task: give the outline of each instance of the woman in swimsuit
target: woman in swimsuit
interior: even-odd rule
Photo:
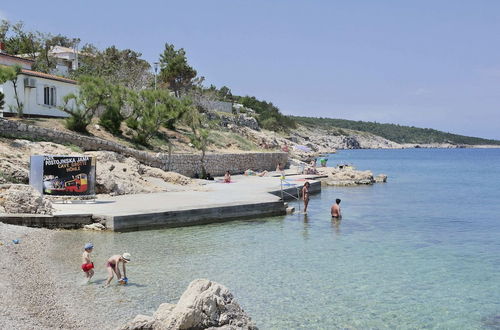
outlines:
[[[310,184],[309,182],[305,182],[303,187],[302,190],[302,197],[304,204],[304,213],[307,213],[307,209],[309,201],[309,188]]]
[[[126,269],[125,264],[129,262],[130,260],[131,255],[129,253],[125,253],[122,255],[114,255],[109,258],[106,264],[107,269],[108,273],[108,278],[105,285],[103,286],[105,287],[109,286],[110,283],[114,276],[115,273],[119,281],[123,281],[122,280],[127,278],[126,273]],[[123,273],[123,277],[122,279],[119,267],[120,262],[122,265]]]
[[[226,172],[223,181],[224,179],[224,183],[231,183],[231,177],[230,172],[228,169]]]

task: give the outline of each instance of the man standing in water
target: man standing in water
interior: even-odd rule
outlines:
[[[341,217],[341,212],[340,205],[339,205],[341,201],[340,199],[336,199],[336,203],[331,207],[331,214],[332,218],[340,219],[342,216]]]

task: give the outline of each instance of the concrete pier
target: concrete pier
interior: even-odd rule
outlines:
[[[289,194],[284,194],[281,201],[281,181],[279,177],[263,177],[236,175],[232,177],[233,183],[224,183],[213,181],[206,181],[206,185],[202,187],[204,191],[188,191],[168,192],[115,196],[101,196],[93,203],[54,203],[55,212],[53,216],[21,215],[0,216],[0,221],[9,223],[32,226],[55,228],[75,228],[93,222],[99,221],[105,224],[108,229],[116,231],[131,231],[158,228],[186,226],[227,221],[245,218],[252,218],[282,215],[286,213],[285,200],[293,199],[297,194],[297,188],[301,189],[306,179],[311,183],[310,194],[321,192],[321,185],[319,181],[308,180],[314,176],[299,175],[295,176],[287,176],[283,189]]]

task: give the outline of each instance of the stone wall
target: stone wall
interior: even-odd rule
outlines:
[[[0,118],[0,136],[12,138],[25,139],[43,141],[48,141],[60,144],[71,144],[79,147],[86,151],[97,150],[102,150],[113,151],[128,156],[136,158],[141,163],[166,170],[174,171],[187,176],[192,176],[196,173],[200,173],[200,154],[173,154],[170,162],[166,153],[155,153],[143,151],[127,147],[118,143],[94,137],[68,132],[63,132],[52,129],[29,125],[16,121]],[[215,176],[224,174],[227,169],[234,173],[241,173],[249,168],[258,171],[266,170],[270,171],[276,168],[277,163],[286,164],[288,157],[287,153],[279,152],[262,153],[254,152],[252,153],[224,154],[217,154],[207,153],[205,159],[205,167],[210,174]]]

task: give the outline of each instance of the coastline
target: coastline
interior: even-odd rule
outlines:
[[[6,298],[0,295],[0,312],[2,316],[6,315],[8,319],[0,319],[0,328],[11,328],[14,323],[18,329],[31,329],[35,328],[45,329],[62,327],[79,329],[82,328],[115,328],[116,324],[109,321],[104,314],[103,310],[111,310],[108,305],[103,305],[98,301],[93,301],[80,294],[83,291],[95,291],[99,296],[98,298],[107,300],[111,296],[121,288],[118,287],[107,290],[101,290],[98,284],[90,286],[83,286],[75,282],[80,282],[82,275],[78,268],[79,264],[79,245],[72,249],[61,249],[60,240],[61,236],[70,234],[70,236],[77,233],[77,231],[58,231],[11,226],[0,224],[0,241],[9,245],[0,246],[0,258],[5,261],[4,265],[15,265],[8,269],[2,268],[0,272],[0,283],[2,287],[2,295],[5,291],[10,295]],[[45,288],[38,294],[49,295],[53,294],[53,299],[43,300],[43,303],[37,302],[28,304],[30,297],[36,297],[38,300],[38,295],[32,295],[25,298],[17,296],[22,293],[38,289],[31,287],[30,283],[26,283],[18,284],[21,289],[7,291],[12,284],[19,280],[12,276],[8,278],[5,277],[5,272],[12,271],[19,275],[23,269],[29,269],[33,270],[30,265],[25,265],[24,262],[29,263],[35,262],[35,271],[42,273],[41,277],[52,276],[55,278],[49,283],[40,280],[39,285]],[[319,235],[327,231],[328,227],[315,227],[321,222],[316,220],[308,223],[308,227],[305,223],[293,221],[286,221],[295,234],[300,233],[300,230],[304,230],[303,237],[300,234],[293,237],[301,237],[308,247],[316,238],[321,238]],[[349,222],[354,223],[353,219],[346,218],[340,228],[339,233],[335,232],[333,226],[331,233],[336,237],[340,237],[344,240],[348,239],[356,234],[348,231]],[[66,269],[61,268],[60,260],[52,259],[50,257],[55,249],[62,250],[68,261],[66,264]],[[52,304],[54,300],[60,303],[57,307],[61,309],[61,312],[57,311],[57,314],[62,314],[61,319],[52,319],[59,317],[48,308],[44,310],[43,306]],[[355,230],[358,234],[362,234],[376,230],[380,225],[372,225],[366,224],[370,227],[359,227]],[[423,248],[418,246],[417,254],[434,247],[439,248],[442,243],[438,242],[424,242],[428,246]],[[42,253],[44,261],[40,262],[40,258],[28,259],[23,256],[15,255],[15,251],[24,254],[38,256]],[[63,277],[70,277],[74,279],[75,284],[69,285],[57,282]],[[108,302],[110,306],[114,304],[117,309],[123,302],[116,299]],[[90,315],[91,320],[80,319],[78,314],[82,309],[84,315]],[[12,238],[21,238],[21,245],[15,245],[11,243]],[[26,310],[30,310],[35,303],[37,310],[29,314],[24,314]],[[363,318],[359,318],[343,323],[346,324],[359,324],[354,322]],[[8,248],[9,258],[5,259],[5,248]],[[8,314],[4,312],[5,308],[12,308]],[[98,281],[104,276],[100,273],[97,279]],[[350,206],[346,206],[346,214],[348,214]],[[440,323],[426,323],[421,326],[431,324],[435,325]],[[26,267],[17,267],[19,262]],[[350,288],[355,295],[356,293],[355,288]],[[365,205],[364,207],[369,209],[372,205]],[[49,318],[49,322],[43,319],[45,316]],[[356,209],[364,206],[362,205],[356,205]],[[418,244],[422,243],[417,240],[413,243]],[[385,297],[381,296],[382,301],[386,301]],[[110,324],[100,323],[96,320],[103,322],[107,322]],[[312,264],[317,265],[314,258]],[[348,297],[351,296],[350,290],[345,290],[349,292]],[[316,219],[313,213],[311,219]],[[379,191],[385,190],[386,191],[390,189],[379,189]],[[350,203],[354,203],[352,196]],[[104,233],[97,233],[100,235],[107,235]],[[425,316],[423,311],[418,312]],[[450,151],[451,155],[457,153]],[[409,152],[414,155],[419,153]],[[57,271],[58,266],[62,271]],[[353,212],[354,208],[353,206],[350,211]],[[349,313],[349,307],[345,310]],[[39,239],[39,242],[32,242]],[[350,254],[350,250],[345,250]],[[84,236],[89,235],[86,232]],[[341,275],[337,278],[343,278]],[[30,281],[33,279],[27,277]],[[272,283],[274,279],[269,280]],[[64,322],[70,322],[65,325]],[[119,238],[122,234],[117,235]],[[313,226],[309,226],[312,222]],[[82,238],[81,242],[85,242]],[[17,324],[21,324],[20,328]],[[408,325],[414,325],[414,323]]]

